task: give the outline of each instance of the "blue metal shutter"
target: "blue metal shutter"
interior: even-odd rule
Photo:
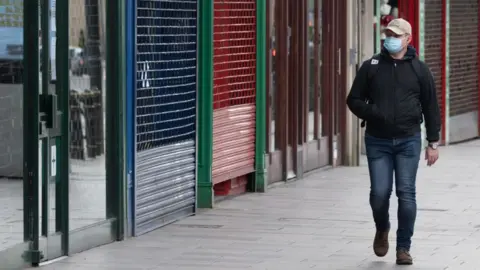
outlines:
[[[136,122],[135,191],[134,235],[142,234],[191,214],[195,211],[196,157],[196,113],[197,1],[171,1],[137,0],[137,59]]]

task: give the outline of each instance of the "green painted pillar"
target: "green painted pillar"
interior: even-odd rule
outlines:
[[[126,218],[125,214],[126,182],[126,118],[125,114],[126,108],[126,56],[126,9],[127,3],[123,0],[107,0],[105,5],[110,7],[106,9],[106,26],[115,25],[115,27],[107,27],[106,36],[106,94],[107,98],[106,115],[107,122],[106,129],[106,188],[107,218],[115,218],[116,220],[112,233],[118,241],[125,238],[125,230]]]
[[[444,141],[447,146],[450,140],[449,137],[449,129],[450,107],[450,45],[450,0],[445,0],[445,29],[445,33],[444,33],[446,37],[444,47],[445,45],[445,75],[444,79],[445,81],[445,85],[443,101],[445,108],[445,116],[444,114],[445,120],[442,124],[444,125],[443,129],[445,130],[445,136]]]
[[[257,0],[256,3],[256,115],[255,160],[255,192],[265,192],[267,183],[266,178],[265,153],[266,155],[266,140],[265,136],[266,132],[266,72],[267,74],[266,65],[266,29],[267,25],[266,16],[266,0]]]
[[[198,50],[198,110],[198,125],[197,129],[198,133],[197,148],[198,154],[197,167],[198,165],[197,176],[197,208],[212,208],[214,199],[212,180],[213,142],[213,16],[213,0],[201,0],[199,6],[198,41],[199,39]]]

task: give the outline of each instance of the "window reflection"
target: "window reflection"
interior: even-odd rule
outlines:
[[[104,50],[105,46],[105,0],[70,0],[69,62],[70,68],[70,86],[71,90],[70,103],[71,130],[70,169],[70,231],[102,221],[106,219],[106,186],[105,141],[105,58]]]
[[[270,10],[269,8],[270,15],[270,19],[268,23],[270,24],[270,45],[269,56],[271,60],[270,65],[270,69],[268,73],[268,78],[270,81],[270,96],[269,94],[270,103],[269,101],[271,111],[270,132],[270,143],[269,148],[270,152],[272,152],[279,148],[278,140],[276,143],[275,129],[276,127],[275,121],[276,117],[276,93],[278,92],[276,88],[276,71],[278,70],[278,66],[275,60],[277,55],[276,32],[276,25],[278,20],[277,15],[277,11],[278,5],[276,4],[277,0],[270,0]]]
[[[322,1],[320,0],[308,0],[308,60],[309,80],[308,84],[309,94],[309,103],[308,126],[308,141],[315,139],[315,120],[317,120],[319,138],[321,137],[320,132],[322,130],[321,125],[321,92],[321,63],[322,33],[321,29],[322,15],[321,11]],[[316,113],[318,117],[314,117]]]
[[[0,251],[11,248],[23,242],[23,152],[23,88],[22,83],[23,67],[22,63],[23,57],[23,0],[13,0],[9,1],[0,1],[0,128],[0,203],[1,207],[0,212]]]

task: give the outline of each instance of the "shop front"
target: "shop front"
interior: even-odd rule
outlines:
[[[301,178],[306,172],[329,165],[339,165],[344,163],[345,156],[342,149],[345,145],[346,111],[345,107],[347,55],[346,43],[347,35],[346,22],[347,2],[323,0],[307,1],[268,0],[268,20],[267,37],[268,41],[267,68],[269,76],[267,80],[267,145],[268,183],[283,181],[296,177]]]
[[[198,207],[207,208],[213,207],[214,202],[227,196],[237,195],[250,191],[265,191],[264,143],[265,93],[265,1],[255,0],[236,1],[202,0],[199,4],[200,19],[199,26],[199,70],[198,74],[199,88],[198,181]]]
[[[256,42],[257,29],[256,24],[256,0],[232,1],[215,0],[213,4],[214,21],[213,26],[213,144],[212,178],[215,196],[233,195],[246,192],[250,175],[255,171],[256,102],[256,61],[257,57]]]
[[[197,1],[179,1],[127,0],[127,97],[126,101],[127,115],[127,156],[128,188],[127,195],[129,235],[138,236],[194,213],[196,209],[197,123]]]
[[[33,265],[78,252],[123,238],[123,181],[124,177],[122,162],[122,122],[120,101],[124,92],[118,78],[124,77],[120,53],[123,42],[115,29],[106,29],[105,24],[114,24],[122,29],[122,1],[86,1],[80,0],[58,1],[49,0],[39,1],[13,0],[1,5],[2,21],[0,26],[1,62],[0,77],[2,120],[2,157],[0,161],[0,182],[3,202],[0,241],[0,269],[15,269]]]

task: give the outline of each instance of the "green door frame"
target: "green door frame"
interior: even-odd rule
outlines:
[[[69,101],[68,36],[68,1],[60,1],[56,6],[56,20],[57,36],[55,69],[51,69],[50,54],[51,13],[49,0],[24,1],[24,10],[24,102],[24,172],[24,223],[25,238],[32,242],[26,254],[25,259],[35,266],[42,261],[56,258],[68,254],[68,217],[69,153]],[[50,210],[49,201],[50,185],[55,182],[56,206],[55,227],[52,234],[49,228]],[[42,28],[42,48],[39,63],[39,32]],[[56,71],[56,82],[52,83],[51,71]],[[39,73],[40,67],[42,69],[41,88]]]
[[[126,183],[126,107],[125,99],[126,95],[126,0],[106,0],[106,25],[115,27],[106,27],[106,76],[107,80],[106,84],[107,104],[106,143],[107,149],[106,153],[107,167],[107,217],[115,220],[112,230],[112,234],[115,240],[120,241],[125,238],[126,218],[126,198],[127,194]],[[111,104],[107,103],[111,100]]]
[[[39,41],[38,37],[40,25],[39,20],[40,10],[39,5],[39,1],[25,1],[23,4],[23,24],[24,28],[23,35],[23,120],[23,217],[23,241],[24,242],[0,252],[0,269],[18,269],[37,264],[42,258],[39,245],[40,229],[39,223],[40,215],[39,203],[40,179],[39,163],[41,159],[39,156],[39,121],[40,99],[39,71],[40,67],[39,50]]]
[[[39,66],[38,51],[39,43],[38,39],[39,19],[39,12],[38,3],[33,1],[24,1],[24,37],[24,63],[27,58],[29,63],[24,65],[23,100],[23,106],[24,110],[23,115],[24,134],[23,145],[24,168],[23,175],[24,205],[24,242],[29,242],[29,249],[25,251],[22,258],[27,262],[38,261],[40,260],[38,241],[39,235],[39,209],[38,205],[39,183],[39,155],[30,153],[38,151],[39,147],[38,133],[39,133],[38,117],[39,105]],[[12,267],[16,266],[17,261],[12,263]],[[36,39],[31,38],[35,35]],[[27,42],[31,39],[31,43]]]

